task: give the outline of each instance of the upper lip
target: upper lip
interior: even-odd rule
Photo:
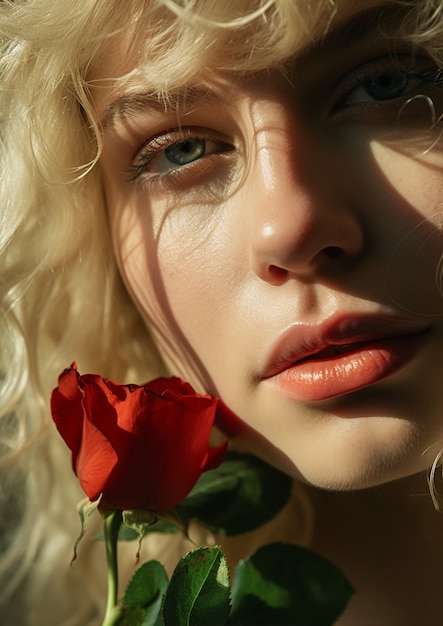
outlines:
[[[269,378],[283,371],[289,367],[316,355],[320,358],[326,358],[333,355],[333,350],[341,351],[357,349],[361,345],[386,339],[418,334],[428,330],[428,326],[417,322],[387,315],[335,315],[319,324],[313,325],[301,323],[294,323],[282,333],[272,347],[266,359],[261,378]]]

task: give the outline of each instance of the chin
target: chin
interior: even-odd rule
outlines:
[[[362,490],[401,479],[428,470],[443,445],[431,447],[429,435],[424,437],[425,433],[413,419],[407,419],[394,413],[390,415],[377,415],[353,418],[334,415],[314,415],[310,423],[312,427],[306,428],[306,422],[295,424],[288,419],[272,430],[255,430],[243,421],[243,428],[234,438],[247,450],[295,479],[322,489],[338,491]]]
[[[420,451],[412,452],[410,444],[385,446],[351,445],[330,445],[326,451],[320,446],[307,446],[302,453],[284,451],[263,440],[257,442],[256,438],[253,446],[248,446],[249,450],[270,464],[297,480],[320,489],[331,491],[353,491],[366,489],[401,479],[427,470],[432,464],[432,460],[427,460]]]
[[[388,455],[376,453],[371,454],[363,454],[358,458],[339,459],[335,456],[327,460],[319,460],[314,466],[312,462],[308,465],[299,464],[296,469],[291,475],[296,479],[320,489],[331,491],[354,491],[367,489],[402,479],[428,470],[429,466],[425,464],[422,455],[415,461],[406,455],[400,459],[398,455],[392,454]]]
[[[323,490],[341,492],[346,492],[363,490],[378,486],[382,484],[388,483],[403,477],[403,474],[389,473],[384,473],[380,472],[369,476],[366,469],[362,471],[345,472],[319,476],[313,473],[308,477],[300,475],[299,479],[304,483]]]

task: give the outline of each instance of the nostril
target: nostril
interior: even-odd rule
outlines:
[[[282,267],[278,267],[278,265],[270,265],[269,268],[269,273],[274,275],[275,276],[285,276],[288,272],[288,270],[286,270]]]
[[[277,276],[284,276],[287,272],[287,270],[285,269],[272,264],[269,267],[269,272]]]
[[[343,257],[345,253],[344,253],[343,249],[337,246],[330,246],[325,248],[324,248],[323,252],[329,259],[334,260],[339,259]]]
[[[268,266],[267,275],[267,280],[273,284],[280,284],[285,281],[288,275],[288,270],[285,269],[273,264]]]

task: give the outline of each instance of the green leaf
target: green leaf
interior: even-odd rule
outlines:
[[[125,607],[125,623],[128,626],[163,626],[163,621],[161,615],[161,609],[168,585],[168,578],[165,570],[162,564],[157,561],[152,560],[143,564],[136,572],[128,584],[123,600]]]
[[[222,626],[226,623],[229,613],[229,575],[226,560],[220,548],[216,546],[210,548],[206,547],[193,550],[185,555],[179,562],[172,576],[165,600],[163,611],[164,622],[166,626]]]
[[[165,626],[161,615],[161,611],[163,600],[163,596],[158,596],[149,607],[131,607],[125,610],[125,620],[122,626]]]
[[[329,626],[334,623],[346,606],[353,591],[350,585],[337,568],[323,558],[308,550],[294,545],[275,543],[264,546],[237,566],[232,591],[232,609],[229,624],[240,626],[268,626],[272,624],[276,626]]]
[[[168,578],[165,570],[162,564],[154,559],[143,564],[134,574],[129,582],[123,599],[124,603],[127,607],[140,606],[146,606],[151,603],[154,597],[159,593],[166,593],[168,585]]]
[[[244,533],[259,527],[274,517],[289,500],[293,481],[286,475],[254,456],[230,452],[226,460],[216,469],[203,473],[195,487],[182,504],[191,518],[196,519],[214,532],[230,536]]]

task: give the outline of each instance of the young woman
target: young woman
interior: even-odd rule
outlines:
[[[6,0],[0,5],[2,130],[1,290],[2,532],[1,566],[5,624],[83,625],[96,623],[102,611],[100,546],[88,550],[71,570],[67,565],[77,521],[71,510],[80,496],[65,449],[48,416],[48,398],[60,371],[75,358],[81,372],[95,372],[121,382],[142,382],[165,372],[182,377],[198,390],[220,396],[240,418],[231,439],[292,476],[297,487],[293,501],[277,520],[245,540],[223,543],[232,564],[261,543],[276,540],[304,543],[332,561],[343,571],[357,591],[338,626],[436,626],[443,621],[443,521],[438,511],[434,474],[443,445],[443,319],[442,315],[443,157],[441,140],[443,9],[442,0],[224,0],[21,0]],[[163,561],[178,555],[164,554],[157,538],[148,548]]]

